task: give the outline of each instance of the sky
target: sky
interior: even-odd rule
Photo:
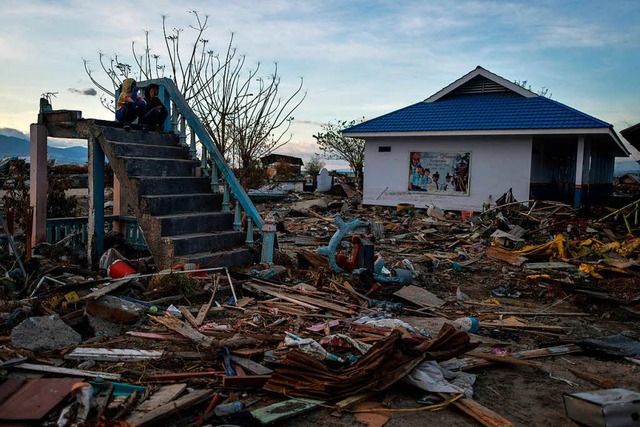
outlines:
[[[232,32],[238,52],[246,55],[248,67],[261,62],[265,77],[277,62],[284,95],[291,92],[303,77],[306,98],[294,114],[290,143],[277,152],[308,158],[319,150],[313,137],[324,123],[362,118],[370,119],[423,100],[480,65],[510,81],[527,81],[534,91],[547,87],[551,98],[612,124],[617,132],[640,121],[640,0],[564,1],[370,0],[317,0],[151,1],[1,0],[0,9],[0,134],[17,135],[29,133],[29,125],[37,120],[39,97],[46,92],[58,92],[52,101],[54,109],[81,110],[85,118],[112,119],[112,114],[101,105],[96,89],[84,71],[83,58],[95,69],[99,67],[98,52],[132,62],[131,43],[143,44],[145,31],[149,31],[151,49],[166,58],[161,31],[162,15],[167,15],[169,27],[182,28],[185,41],[194,31],[189,29],[194,17],[190,9],[209,16],[209,27],[205,35],[212,50],[223,52]],[[327,161],[329,168],[345,168],[344,162]],[[93,74],[106,83],[106,77],[98,71]]]

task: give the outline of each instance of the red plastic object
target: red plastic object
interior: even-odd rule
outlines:
[[[114,279],[118,279],[131,274],[135,274],[136,270],[124,261],[122,260],[115,260],[109,267],[107,272],[109,276]]]

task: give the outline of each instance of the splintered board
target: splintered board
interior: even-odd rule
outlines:
[[[406,286],[394,293],[394,295],[422,307],[429,307],[438,308],[445,304],[445,302],[434,294],[422,288],[412,285]]]

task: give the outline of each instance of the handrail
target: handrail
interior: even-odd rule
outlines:
[[[82,243],[87,244],[87,233],[88,217],[64,217],[62,218],[48,218],[46,221],[46,237],[48,243],[55,243],[73,232],[79,233]],[[126,241],[136,249],[148,249],[144,236],[139,227],[137,218],[133,217],[116,215],[105,215],[104,220],[105,224],[109,230],[113,228],[114,221],[121,221],[124,226],[123,234]]]
[[[184,97],[173,81],[167,78],[160,78],[139,82],[137,86],[144,87],[154,83],[164,88],[176,107],[200,140],[206,150],[210,153],[225,181],[242,207],[246,214],[261,231],[265,222],[260,215],[257,209],[250,199],[246,192],[235,176],[202,123],[188,104]]]

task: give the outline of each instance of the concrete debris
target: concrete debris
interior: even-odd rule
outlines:
[[[57,350],[82,343],[82,336],[69,326],[57,315],[37,317],[30,317],[12,330],[11,335],[11,344],[15,347],[29,350],[37,352],[52,350]]]

